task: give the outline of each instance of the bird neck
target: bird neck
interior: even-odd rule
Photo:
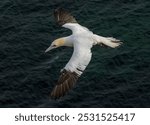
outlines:
[[[73,43],[71,37],[69,35],[68,37],[64,37],[64,46],[71,47],[73,47]]]

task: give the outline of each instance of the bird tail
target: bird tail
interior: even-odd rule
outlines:
[[[122,43],[124,43],[119,40],[115,38],[111,37],[105,37],[99,36],[95,34],[94,35],[94,42],[95,40],[94,44],[98,44],[104,46],[102,45],[108,46],[112,48],[115,48],[121,45]]]

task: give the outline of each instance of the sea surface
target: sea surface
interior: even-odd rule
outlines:
[[[150,107],[150,0],[0,0],[0,107],[79,107],[112,107],[116,108],[121,107]],[[92,59],[84,73],[79,79],[75,87],[65,96],[57,100],[53,100],[50,98],[50,94],[60,74],[60,71],[65,65],[71,57],[73,50],[72,48],[62,47],[47,53],[44,52],[50,45],[53,40],[57,38],[70,35],[72,31],[58,26],[54,21],[53,12],[56,7],[61,7],[70,11],[81,25],[88,27],[90,30],[99,35],[108,37],[114,37],[123,41],[123,45],[114,49],[107,47],[96,46],[92,48]]]

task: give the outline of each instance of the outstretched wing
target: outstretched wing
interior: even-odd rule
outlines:
[[[72,89],[76,82],[78,78],[79,77],[77,73],[68,71],[64,69],[61,73],[61,74],[57,83],[53,90],[52,89],[51,96],[52,98],[56,99],[60,97],[65,95],[70,89]]]
[[[66,23],[77,23],[76,19],[72,16],[69,12],[62,8],[58,8],[54,10],[54,16],[55,20],[58,24],[62,26],[63,25]]]
[[[91,54],[92,56],[90,49],[90,48],[85,49],[84,47],[84,52],[82,48],[80,48],[80,44],[78,44],[74,46],[74,50],[73,54],[71,58],[64,68],[64,70],[62,71],[58,81],[56,85],[52,91],[51,93],[51,97],[55,99],[56,99],[65,95],[69,90],[73,88],[73,87],[76,83],[76,82],[79,77],[83,72],[89,63],[91,59]]]

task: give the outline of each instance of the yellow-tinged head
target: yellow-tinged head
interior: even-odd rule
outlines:
[[[61,46],[64,46],[65,42],[65,39],[64,38],[61,38],[54,40],[52,43],[49,48],[47,48],[45,52],[47,52],[55,48],[57,48]]]

